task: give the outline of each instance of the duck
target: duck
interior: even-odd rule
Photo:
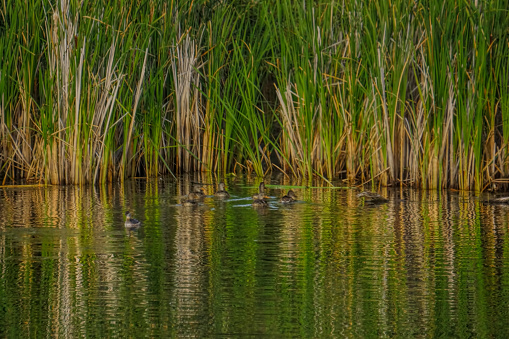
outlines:
[[[218,186],[218,190],[215,192],[214,196],[221,199],[226,199],[230,198],[230,194],[226,191],[224,182],[220,182]]]
[[[259,184],[258,193],[252,196],[252,198],[256,200],[257,199],[259,195],[263,195],[264,197],[265,193],[265,185],[263,181]]]
[[[362,198],[364,198],[365,202],[374,203],[372,204],[381,203],[385,203],[389,201],[388,199],[384,197],[379,194],[373,192],[367,191],[365,191],[358,194],[357,197]]]
[[[194,186],[193,191],[188,194],[188,199],[193,200],[200,200],[204,198],[206,196],[204,192],[204,187]]]
[[[133,230],[138,228],[141,226],[141,222],[139,220],[132,218],[132,217],[129,211],[126,211],[125,215],[126,215],[125,227],[130,230]]]
[[[287,194],[282,197],[280,201],[282,203],[291,203],[297,200],[297,195],[290,189]]]
[[[268,204],[266,200],[264,199],[268,198],[262,193],[260,193],[258,194],[253,196],[253,200],[254,198],[252,205],[255,207],[261,207],[268,206]]]

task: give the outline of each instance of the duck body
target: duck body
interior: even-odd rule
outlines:
[[[297,195],[291,190],[289,190],[287,194],[282,197],[280,201],[282,203],[291,203],[297,200]]]
[[[206,195],[205,195],[203,187],[201,187],[195,186],[193,191],[188,194],[188,199],[193,200],[200,200],[204,198],[205,198]]]
[[[129,211],[126,211],[125,215],[126,215],[125,227],[128,229],[133,230],[138,228],[141,226],[141,222],[139,220],[132,218],[132,217]]]
[[[268,206],[268,204],[266,200],[264,199],[268,198],[263,194],[259,193],[258,195],[253,196],[253,200],[254,198],[252,205],[255,207],[261,207]]]
[[[385,203],[389,201],[388,199],[374,192],[366,191],[365,191],[358,194],[357,197],[362,198],[367,202],[374,203],[372,204],[379,203]]]
[[[220,182],[218,186],[218,190],[215,192],[214,196],[217,198],[223,199],[227,199],[230,198],[230,194],[226,191],[224,182]]]

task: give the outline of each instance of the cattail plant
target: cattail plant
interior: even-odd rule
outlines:
[[[319,1],[206,2],[196,1],[131,3],[123,1],[80,1],[59,0],[0,3],[0,171],[3,181],[31,180],[54,184],[101,183],[138,176],[152,176],[199,171],[221,172],[246,171],[263,176],[274,170],[302,178],[344,178],[351,182],[436,188],[450,187],[475,190],[506,188],[508,181],[509,110],[507,60],[509,54],[508,3],[500,0],[431,2]]]

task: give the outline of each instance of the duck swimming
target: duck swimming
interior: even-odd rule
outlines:
[[[291,190],[289,190],[287,194],[282,197],[280,201],[282,203],[291,203],[297,200],[297,195]]]
[[[132,218],[132,217],[129,211],[126,211],[125,215],[126,215],[125,227],[128,229],[133,230],[138,228],[141,226],[141,222],[139,220]]]
[[[379,194],[373,192],[367,191],[365,191],[358,194],[357,197],[362,198],[364,198],[365,202],[368,202],[373,204],[380,203],[384,203],[389,201],[388,199],[384,197]]]
[[[259,195],[265,195],[265,185],[263,181],[259,184],[258,193],[252,196],[252,198],[256,200],[257,199]]]
[[[253,200],[254,198],[252,205],[255,207],[259,207],[268,206],[268,204],[266,200],[265,199],[267,198],[264,194],[260,193],[258,194],[253,196]]]
[[[215,192],[214,196],[218,198],[225,199],[226,199],[230,198],[230,194],[226,191],[224,182],[220,182],[218,186],[218,190]]]
[[[194,186],[193,191],[188,194],[188,199],[193,200],[200,200],[204,198],[206,196],[204,192],[204,187]]]

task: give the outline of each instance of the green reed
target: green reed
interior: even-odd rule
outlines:
[[[193,171],[227,172],[245,170],[261,175],[279,169],[294,176],[332,178],[340,176],[360,183],[401,184],[428,188],[451,187],[467,189],[505,188],[509,171],[508,76],[508,4],[500,0],[486,0],[473,3],[455,0],[410,2],[400,0],[381,3],[373,1],[236,1],[220,4],[205,1],[161,2],[48,1],[11,1],[0,4],[0,140],[2,181],[24,179],[54,183],[101,183],[136,176],[150,176]]]

